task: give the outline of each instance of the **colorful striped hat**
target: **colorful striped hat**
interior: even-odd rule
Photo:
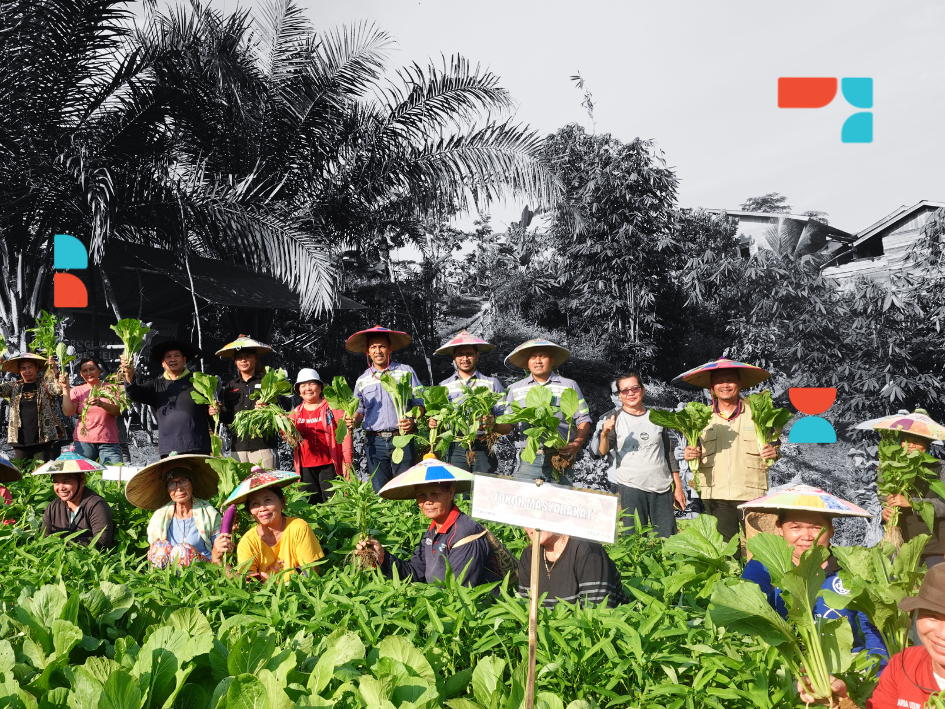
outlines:
[[[98,471],[102,471],[105,469],[103,465],[84,457],[74,452],[66,451],[54,460],[48,461],[36,469],[32,474],[33,476],[58,474],[63,473],[85,473]]]
[[[14,482],[22,479],[22,474],[11,461],[0,454],[0,482]]]
[[[262,489],[276,487],[283,488],[300,480],[299,473],[276,470],[268,470],[255,465],[252,470],[252,474],[243,480],[223,503],[221,509],[231,505],[240,504],[246,501],[251,494]]]
[[[368,336],[375,334],[381,334],[389,336],[391,347],[391,352],[397,351],[406,347],[412,342],[411,336],[404,332],[392,330],[377,325],[368,329],[356,332],[347,339],[345,346],[347,351],[357,354],[367,354],[367,348]]]
[[[830,494],[821,489],[805,485],[797,485],[789,488],[774,491],[764,496],[739,505],[737,509],[765,512],[799,510],[816,512],[828,517],[854,516],[859,517],[872,517],[870,513],[854,504]]]
[[[725,358],[720,358],[687,371],[672,380],[674,384],[680,381],[700,388],[711,389],[711,374],[715,371],[736,369],[740,372],[741,389],[748,389],[753,387],[770,378],[770,373],[759,367],[745,363]]]
[[[872,422],[871,428],[875,430],[884,430],[899,431],[932,440],[945,440],[945,427],[930,418],[924,410],[918,409],[913,413],[905,415],[897,414]]]
[[[466,492],[472,489],[474,478],[472,474],[455,466],[443,462],[436,459],[427,459],[405,471],[391,480],[377,493],[381,498],[396,500],[411,500],[416,498],[416,490],[417,486],[433,483],[453,483],[455,493]]]
[[[455,348],[462,346],[473,346],[481,353],[487,352],[496,349],[496,346],[468,333],[466,330],[462,330],[460,333],[436,350],[434,354],[444,356],[453,356]]]

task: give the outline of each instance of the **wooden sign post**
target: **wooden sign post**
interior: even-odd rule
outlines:
[[[535,481],[522,482],[477,474],[474,481],[471,516],[479,518],[533,529],[528,630],[529,644],[525,709],[533,709],[534,700],[537,641],[537,622],[539,593],[540,555],[544,553],[539,543],[541,530],[609,543],[614,542],[618,503],[617,495],[580,491]]]

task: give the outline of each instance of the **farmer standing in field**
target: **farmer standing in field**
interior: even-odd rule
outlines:
[[[558,449],[539,452],[532,463],[522,460],[525,442],[516,442],[517,454],[516,468],[512,476],[521,480],[532,481],[540,478],[546,481],[554,481],[552,462],[555,453],[573,464],[577,454],[591,432],[592,422],[588,407],[577,383],[573,380],[560,376],[556,371],[570,356],[569,350],[552,342],[542,339],[534,339],[521,344],[506,357],[506,362],[528,371],[530,375],[510,385],[506,399],[510,406],[513,401],[524,407],[529,390],[536,386],[544,386],[553,394],[553,406],[560,406],[561,394],[569,387],[577,393],[579,405],[571,426],[558,412],[560,435],[568,441],[566,445]],[[571,477],[565,472],[560,472],[560,484],[571,485]]]
[[[260,390],[264,371],[263,367],[259,362],[259,357],[272,352],[272,347],[241,334],[238,339],[228,344],[216,353],[219,357],[234,359],[238,374],[226,384],[222,389],[218,406],[211,406],[208,413],[212,416],[219,411],[221,423],[231,426],[238,412],[259,408],[264,408],[265,404],[260,400],[252,401],[251,395]],[[231,430],[232,441],[231,457],[241,462],[250,462],[267,469],[276,468],[274,450],[277,444],[275,438],[266,439],[261,437],[242,439]]]
[[[448,388],[450,401],[459,402],[464,398],[467,392],[483,386],[495,393],[505,394],[505,388],[497,378],[484,375],[477,368],[480,353],[494,350],[496,346],[463,331],[435,352],[436,355],[452,357],[456,373],[439,383]],[[495,417],[504,413],[504,407],[501,403],[493,407],[492,415],[485,417],[483,425],[479,430],[477,440],[471,450],[475,457],[472,465],[468,462],[464,446],[456,442],[451,443],[447,455],[447,462],[468,472],[494,474],[498,468],[498,460],[491,446],[486,441],[486,436],[493,432],[502,435],[508,434],[513,426],[506,424],[495,424]]]
[[[650,421],[647,407],[643,405],[645,390],[638,372],[630,372],[618,376],[616,382],[622,406],[605,414],[599,435],[595,434],[592,452],[604,457],[613,451],[616,460],[615,475],[625,525],[633,527],[634,512],[638,515],[642,524],[654,526],[659,537],[667,538],[677,531],[674,509],[674,502],[682,511],[686,506],[686,498],[682,488],[678,464],[672,452],[673,448],[667,430]]]
[[[169,340],[152,346],[150,350],[150,360],[162,364],[164,375],[141,384],[135,383],[135,370],[122,353],[120,360],[126,383],[126,395],[133,401],[151,406],[154,410],[158,425],[160,458],[165,458],[173,452],[180,454],[190,453],[211,455],[210,429],[212,422],[206,404],[197,404],[191,395],[195,390],[186,363],[200,356],[199,350],[188,343],[177,340]]]
[[[707,513],[718,518],[718,530],[726,541],[739,533],[741,515],[738,509],[740,504],[764,495],[768,488],[768,467],[763,459],[774,460],[778,454],[775,445],[767,444],[759,450],[748,401],[740,396],[741,389],[753,387],[769,378],[770,374],[762,368],[723,358],[706,364],[680,375],[677,379],[698,387],[710,389],[713,400],[713,416],[700,437],[701,447],[687,446],[684,455],[686,461],[700,459],[697,475],[702,488],[700,494]]]
[[[413,367],[390,360],[391,352],[406,348],[413,339],[406,333],[377,326],[355,333],[346,340],[346,349],[351,353],[367,355],[369,366],[357,381],[353,393],[360,403],[355,417],[345,416],[346,424],[352,430],[363,423],[366,436],[365,448],[368,470],[374,491],[378,492],[395,475],[404,471],[413,465],[415,454],[412,442],[403,449],[404,455],[400,463],[394,463],[391,458],[394,447],[391,439],[396,435],[403,435],[416,430],[416,422],[407,416],[398,420],[395,404],[391,396],[383,387],[380,378],[388,373],[398,382],[405,373],[409,374],[412,388],[414,392],[421,386]],[[413,398],[406,403],[408,407],[422,406],[422,398]]]

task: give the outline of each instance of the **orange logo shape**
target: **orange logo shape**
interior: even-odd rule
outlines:
[[[837,94],[838,82],[835,78],[797,77],[780,77],[778,81],[778,108],[819,108],[824,107],[831,103]]]
[[[88,294],[84,283],[74,274],[58,272],[54,274],[54,308],[83,308],[88,307]]]
[[[835,402],[837,394],[836,388],[792,387],[789,391],[789,398],[793,405],[801,412],[810,415],[816,415],[827,411]]]

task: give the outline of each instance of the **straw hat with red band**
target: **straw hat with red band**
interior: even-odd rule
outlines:
[[[2,370],[15,374],[19,374],[19,367],[21,362],[34,362],[40,371],[45,370],[48,364],[47,359],[33,353],[28,352],[10,358],[4,361],[2,365]]]
[[[945,564],[934,564],[926,573],[917,596],[908,597],[899,602],[898,607],[903,611],[908,613],[917,610],[925,610],[945,615]]]
[[[433,353],[437,355],[452,357],[456,348],[466,346],[470,346],[474,347],[481,353],[488,352],[496,349],[496,345],[491,344],[463,330],[457,335]]]
[[[235,340],[227,344],[215,353],[222,358],[234,358],[238,353],[243,352],[255,353],[258,357],[273,352],[272,347],[264,343],[257,341],[250,337],[242,334]]]
[[[712,385],[711,380],[712,372],[726,370],[735,370],[739,372],[741,388],[746,389],[753,387],[770,378],[770,373],[759,367],[745,363],[725,358],[721,358],[707,363],[683,373],[674,379],[673,383],[680,381],[700,388],[711,389]]]
[[[542,349],[551,353],[554,358],[553,368],[557,368],[569,359],[570,355],[570,351],[562,346],[544,339],[539,338],[527,341],[515,348],[505,359],[505,363],[508,367],[510,363],[515,366],[524,370],[528,371],[528,360],[533,350]]]
[[[368,342],[368,338],[372,335],[385,335],[389,338],[392,352],[406,348],[412,341],[411,336],[404,332],[392,330],[377,325],[372,328],[360,331],[355,333],[348,338],[345,345],[346,350],[355,354],[367,354]]]

